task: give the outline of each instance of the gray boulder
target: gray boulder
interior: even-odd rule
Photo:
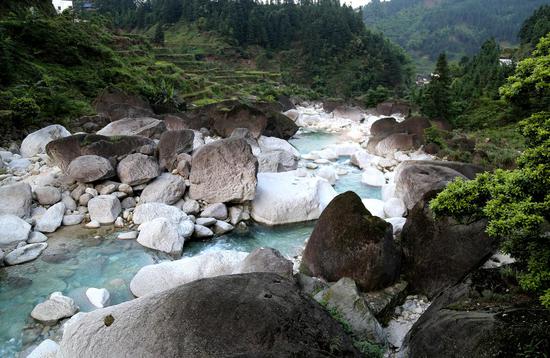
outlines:
[[[315,300],[321,303],[330,309],[336,309],[349,324],[354,336],[362,340],[367,340],[382,344],[386,343],[385,335],[382,327],[370,309],[367,303],[360,294],[354,281],[349,278],[343,278],[328,288],[320,292],[314,296]]]
[[[170,171],[176,168],[177,164],[177,155],[184,153],[188,153],[193,150],[194,132],[191,130],[183,130],[167,131],[162,134],[158,145],[160,166]]]
[[[35,243],[39,243],[44,242],[48,240],[48,237],[42,233],[37,231],[34,231],[30,233],[28,239],[27,238],[27,243],[31,244]]]
[[[16,249],[7,254],[4,259],[5,263],[9,265],[15,265],[34,260],[47,248],[48,244],[46,243],[36,243],[23,246]]]
[[[14,215],[0,215],[0,247],[6,247],[15,244],[19,242],[26,241],[29,235],[32,226],[25,221],[18,217]]]
[[[256,273],[251,274],[224,276],[201,280],[114,306],[79,315],[67,324],[60,346],[61,357],[122,357],[126,356],[157,357],[160,351],[166,357],[222,356],[270,357],[360,357],[359,353],[353,346],[351,339],[344,333],[343,328],[318,305],[302,294],[292,282],[272,273]]]
[[[0,187],[0,215],[5,214],[9,214],[21,217],[28,217],[30,213],[32,201],[32,191],[29,184],[21,182]]]
[[[106,158],[95,155],[83,155],[85,156],[80,156],[71,161],[67,168],[67,175],[78,182],[87,183],[110,178],[115,176],[115,171],[110,161]]]
[[[21,144],[21,149],[20,149],[22,157],[31,157],[45,152],[45,148],[48,143],[56,139],[66,137],[71,135],[63,126],[59,125],[51,125],[34,132],[30,134],[25,138]]]
[[[36,187],[34,191],[36,196],[37,201],[42,205],[51,205],[55,204],[61,200],[61,193],[59,189],[51,186],[44,186],[40,187]]]
[[[37,221],[35,226],[35,230],[42,232],[51,233],[57,230],[61,226],[63,218],[65,211],[65,205],[61,202],[60,202],[48,208],[48,209]]]
[[[285,258],[278,250],[271,248],[257,248],[248,255],[243,261],[239,270],[241,273],[260,272],[271,272],[281,274],[279,275],[291,278],[293,274],[293,266],[292,262]]]
[[[141,136],[158,139],[160,136],[166,129],[164,122],[155,118],[147,117],[141,117],[139,118],[125,118],[112,122],[97,132],[98,135],[111,136]]]
[[[120,161],[117,167],[117,173],[122,183],[124,183],[132,186],[147,183],[160,175],[160,168],[155,158],[139,153],[131,154]]]
[[[201,146],[193,155],[190,179],[191,184],[189,196],[193,199],[201,199],[212,203],[235,202],[242,202],[252,200],[256,192],[258,161],[253,155],[249,144],[244,139],[234,138],[229,138]]]
[[[468,179],[473,179],[477,173],[483,172],[483,168],[475,165],[457,162],[433,161],[405,161],[398,166],[395,171],[396,196],[402,199],[409,210],[413,208],[416,203],[421,200],[426,193],[436,190],[442,190],[449,183],[457,178]]]
[[[133,222],[136,224],[141,224],[153,220],[157,218],[163,218],[167,219],[171,222],[177,224],[182,220],[187,218],[186,214],[176,207],[161,203],[145,203],[137,206],[133,214]]]
[[[228,217],[228,213],[226,205],[222,203],[217,203],[206,206],[204,209],[201,213],[200,217],[214,218],[219,220],[223,220],[227,218]]]
[[[60,319],[73,316],[78,310],[78,308],[71,297],[64,296],[59,292],[55,292],[50,295],[49,299],[35,306],[31,313],[31,317],[40,322],[46,325],[55,325]]]
[[[101,224],[110,224],[114,223],[117,218],[122,210],[120,202],[118,198],[112,195],[101,195],[91,199],[88,203],[88,209],[91,221],[96,221]]]
[[[140,203],[149,203],[154,202],[172,205],[182,198],[185,193],[186,188],[185,181],[179,176],[168,173],[164,173],[150,183],[149,183],[142,193]]]
[[[179,234],[178,225],[165,218],[159,217],[140,225],[140,231],[137,242],[146,247],[156,250],[162,251],[172,255],[181,255],[185,239],[185,238]]]

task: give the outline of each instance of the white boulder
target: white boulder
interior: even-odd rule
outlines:
[[[0,247],[3,247],[18,243],[19,242],[26,241],[29,235],[31,229],[31,225],[17,216],[13,215],[0,215]]]
[[[73,300],[69,297],[62,295],[61,292],[55,292],[50,295],[49,299],[35,306],[31,313],[31,317],[40,322],[46,325],[53,325],[59,321],[60,319],[73,316],[78,310],[78,308]]]
[[[385,216],[384,207],[384,202],[380,200],[376,199],[362,199],[363,204],[372,215],[375,216],[379,217],[383,219],[387,216]]]
[[[337,194],[333,188],[326,180],[314,177],[297,177],[294,171],[289,172],[275,173],[258,173],[257,195],[252,202],[251,216],[255,221],[269,225],[273,225],[313,220],[318,219],[321,213],[328,204]]]
[[[239,268],[247,253],[243,252],[224,250],[214,251],[206,252],[196,256],[183,258],[179,260],[160,263],[143,267],[138,272],[133,278],[130,284],[130,289],[135,296],[140,297],[147,294],[159,292],[193,281],[204,278],[238,273]]]
[[[375,187],[382,187],[386,182],[386,180],[384,174],[376,168],[371,167],[369,168],[364,169],[361,180],[364,184]]]
[[[181,210],[176,207],[161,203],[144,203],[136,207],[133,213],[133,222],[138,225],[146,222],[151,221],[157,218],[164,218],[175,224],[179,223],[182,220],[187,218],[187,215]]]
[[[88,288],[86,291],[86,295],[88,299],[92,305],[98,308],[102,308],[106,306],[109,302],[110,298],[110,294],[108,290],[104,288],[100,288],[100,289],[91,287],[93,288]]]
[[[165,218],[160,217],[144,223],[140,225],[140,231],[137,242],[144,246],[152,249],[162,251],[174,255],[181,255],[185,239],[180,233],[178,229],[178,225]]]
[[[406,207],[402,199],[396,198],[394,197],[384,202],[384,212],[386,217],[403,217],[406,213]]]
[[[37,221],[35,226],[35,230],[42,232],[51,233],[57,230],[61,226],[63,218],[65,211],[65,204],[62,202],[60,202],[47,209],[47,210]]]
[[[45,148],[48,143],[56,139],[63,138],[71,135],[63,126],[59,125],[51,125],[41,129],[30,134],[25,138],[21,144],[20,152],[23,157],[31,157],[41,153],[45,153]]]
[[[26,358],[56,358],[60,348],[59,344],[50,339],[46,339],[37,346]]]

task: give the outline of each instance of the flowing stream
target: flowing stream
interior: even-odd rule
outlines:
[[[130,280],[142,266],[168,259],[160,253],[143,247],[133,240],[117,240],[113,228],[103,228],[97,232],[88,231],[79,227],[65,227],[48,240],[49,247],[47,252],[36,260],[22,265],[0,268],[0,357],[16,357],[21,350],[46,338],[56,336],[56,330],[35,323],[29,314],[35,305],[47,298],[50,293],[58,291],[73,298],[82,311],[89,311],[93,309],[85,295],[85,291],[88,287],[107,288],[111,294],[111,304],[117,304],[134,298],[128,288]],[[186,243],[183,256],[192,256],[208,250],[229,249],[249,252],[258,247],[274,247],[288,257],[294,257],[300,254],[306,240],[313,230],[314,222],[270,227],[251,223],[248,231],[244,233],[235,232],[206,242],[194,242]],[[345,169],[349,174],[339,177],[334,189],[339,193],[350,190],[355,191],[361,198],[380,198],[380,189],[369,187],[361,183],[361,170],[350,165],[349,158],[341,158],[335,164],[338,168]],[[308,153],[344,141],[338,134],[318,132],[304,132],[300,131],[297,136],[289,141],[302,153]]]

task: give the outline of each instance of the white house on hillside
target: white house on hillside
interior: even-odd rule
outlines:
[[[72,8],[73,6],[73,1],[71,0],[52,0],[52,3],[57,13],[60,13],[69,8]]]

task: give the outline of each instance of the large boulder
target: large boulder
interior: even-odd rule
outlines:
[[[147,101],[136,95],[128,94],[118,90],[110,88],[105,90],[94,100],[93,105],[97,113],[107,117],[114,121],[124,118],[131,117],[131,118],[149,116],[153,115],[153,111]]]
[[[350,278],[344,277],[339,280],[331,286],[318,293],[314,297],[316,300],[330,309],[335,309],[349,325],[355,337],[361,340],[366,340],[384,345],[386,340],[383,328],[377,320],[365,299],[361,295],[354,281]]]
[[[376,108],[377,112],[381,115],[389,116],[393,114],[399,114],[406,115],[410,114],[411,110],[411,106],[407,102],[394,100],[389,100],[391,101],[386,101],[378,104]]]
[[[174,131],[167,131],[162,134],[158,146],[159,156],[159,160],[161,168],[165,168],[169,171],[171,171],[177,167],[177,156],[182,153],[188,153],[193,150],[194,136],[194,132],[191,130],[176,130]]]
[[[201,199],[211,203],[233,202],[239,203],[255,199],[256,189],[258,164],[257,159],[253,156],[250,146],[245,139],[237,138],[229,138],[201,146],[193,155],[190,177],[191,186],[189,194],[192,199]]]
[[[407,208],[410,209],[428,192],[442,190],[450,182],[457,178],[469,179],[473,179],[477,173],[483,172],[483,168],[470,164],[457,162],[437,161],[405,161],[396,168],[394,178],[396,185],[396,197],[401,198],[404,202]]]
[[[182,253],[185,237],[179,233],[179,223],[176,224],[165,218],[159,217],[140,225],[140,231],[137,242],[146,247],[156,250],[162,251],[169,254],[178,256]]]
[[[47,210],[37,221],[35,226],[35,230],[42,232],[51,233],[57,230],[61,226],[63,218],[65,211],[65,204],[62,202],[60,202],[47,209]]]
[[[91,356],[96,357],[122,357],[126,356],[155,357],[161,352],[163,356],[170,357],[216,356],[277,357],[295,356],[304,357],[360,357],[359,353],[353,346],[350,338],[345,334],[341,325],[335,321],[316,303],[300,292],[294,283],[270,272],[224,276],[202,280],[110,307],[79,315],[71,320],[66,326],[60,346],[61,355],[65,357]]]
[[[35,196],[39,204],[44,205],[51,205],[55,204],[60,201],[61,201],[62,197],[61,192],[58,188],[51,186],[39,186],[34,189]]]
[[[144,184],[154,179],[160,175],[160,169],[156,159],[153,157],[139,153],[135,153],[127,156],[118,163],[117,170],[117,174],[121,182],[132,186]]]
[[[71,135],[63,126],[59,125],[51,125],[34,132],[30,134],[25,138],[21,144],[20,152],[23,157],[31,157],[45,152],[46,145],[50,142],[57,139],[69,136]]]
[[[144,203],[137,206],[134,211],[132,219],[135,224],[141,224],[153,220],[157,218],[163,218],[167,219],[171,222],[176,224],[183,220],[187,219],[187,215],[181,210],[176,207],[161,203],[151,202],[153,203]]]
[[[32,201],[32,193],[31,186],[27,183],[21,182],[0,187],[0,215],[7,214],[14,215],[20,217],[28,217],[30,213]]]
[[[83,155],[95,155],[114,160],[118,157],[137,152],[142,148],[150,146],[154,148],[156,146],[154,141],[148,138],[137,136],[122,136],[110,137],[93,134],[78,134],[55,140],[49,143],[46,147],[46,152],[61,169],[65,170],[71,161],[76,158]]]
[[[7,214],[9,215],[0,215],[0,247],[4,247],[19,243],[19,242],[26,241],[29,236],[31,228],[31,225],[17,216]]]
[[[300,158],[300,152],[285,140],[275,137],[271,137],[261,136],[258,141],[258,144],[261,152],[258,156],[259,166],[259,172],[280,172],[294,170],[296,169]]]
[[[550,311],[529,300],[523,293],[517,293],[517,288],[509,284],[510,280],[502,277],[498,269],[494,270],[481,269],[467,277],[460,283],[445,291],[434,300],[426,311],[413,326],[405,339],[405,343],[401,350],[402,357],[513,357],[528,356],[535,352],[550,352],[550,335],[548,335],[548,324],[550,320]]]
[[[469,223],[460,223],[449,217],[438,217],[436,220],[429,206],[429,200],[436,196],[436,192],[430,192],[410,211],[402,231],[400,240],[403,250],[404,263],[403,271],[408,278],[411,288],[428,296],[433,297],[446,288],[455,284],[463,277],[483,264],[495,251],[498,243],[486,234],[486,220],[481,220]]]
[[[222,275],[227,275],[239,273],[242,262],[247,256],[247,253],[237,251],[223,250],[218,251],[210,251],[191,257],[185,257],[179,260],[160,263],[146,266],[140,269],[132,279],[130,285],[130,289],[135,296],[140,297],[147,294],[156,293],[169,289],[200,279]]]
[[[240,266],[239,271],[240,273],[261,272],[271,272],[281,274],[279,275],[291,278],[293,272],[293,266],[292,262],[285,258],[278,250],[271,248],[257,248],[244,258]]]
[[[299,128],[293,120],[283,114],[275,111],[266,111],[267,119],[267,123],[266,127],[262,133],[264,136],[271,137],[277,137],[285,140],[290,138],[297,132]]]
[[[109,124],[97,132],[97,134],[111,137],[114,136],[141,136],[158,139],[162,133],[166,131],[166,127],[163,121],[155,118],[145,117],[141,117],[139,118],[123,118]]]
[[[66,171],[68,176],[79,182],[87,183],[110,178],[115,177],[115,171],[111,162],[106,158],[95,155],[86,155],[75,158],[71,161]]]
[[[88,202],[88,209],[91,220],[97,222],[101,224],[113,224],[121,212],[121,204],[119,200],[116,196],[112,195],[100,195],[93,198]]]
[[[252,202],[251,215],[254,220],[261,223],[269,225],[274,225],[308,221],[317,219],[328,204],[337,194],[330,184],[325,179],[314,177],[297,177],[295,170],[290,172],[272,173],[258,173],[258,183],[256,196]]]
[[[168,173],[164,173],[150,183],[147,186],[142,192],[140,203],[149,203],[153,202],[162,203],[170,205],[174,204],[182,198],[185,193],[186,187],[184,179],[181,176]]]
[[[302,271],[311,276],[322,277],[329,281],[336,281],[343,277],[352,278],[362,290],[372,290],[386,287],[395,282],[400,272],[400,253],[393,239],[392,225],[383,220],[370,214],[363,204],[360,198],[353,192],[346,192],[335,197],[321,215],[305,248],[301,267]]]
[[[427,118],[421,117],[410,117],[401,122],[397,122],[394,118],[383,118],[373,123],[370,129],[371,137],[368,142],[368,147],[369,151],[375,154],[383,156],[403,150],[411,150],[420,147],[425,141],[425,136],[424,131],[432,125]]]

